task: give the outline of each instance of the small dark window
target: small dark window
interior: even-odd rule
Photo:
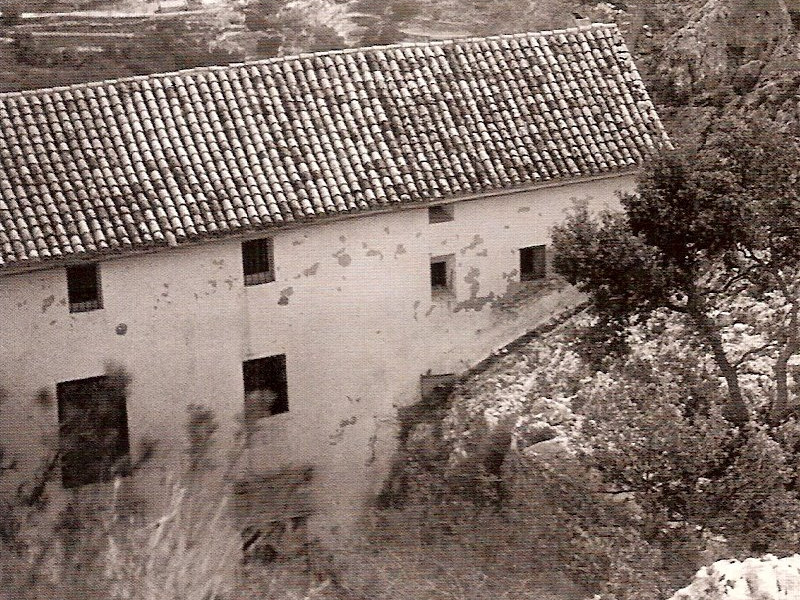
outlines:
[[[452,269],[453,255],[431,258],[430,269],[431,287],[434,294],[448,293],[452,291]]]
[[[538,246],[533,246],[520,249],[520,281],[528,281],[540,279],[546,277],[546,246],[540,245]]]
[[[270,282],[274,280],[272,249],[272,240],[267,238],[245,241],[242,244],[242,252],[244,279],[245,285],[251,286]]]
[[[429,216],[429,224],[453,221],[454,219],[453,204],[448,205],[442,205],[432,206],[428,208]]]
[[[288,390],[286,372],[286,355],[276,355],[243,362],[243,373],[245,400],[245,418],[250,421],[282,413],[288,412]]]
[[[68,488],[110,480],[116,475],[126,473],[128,469],[129,441],[126,403],[124,386],[115,385],[115,377],[100,376],[90,378],[57,383],[57,391],[62,477],[63,487]]]
[[[102,308],[102,302],[100,280],[100,269],[98,264],[85,264],[66,268],[70,312],[74,313],[95,310]]]

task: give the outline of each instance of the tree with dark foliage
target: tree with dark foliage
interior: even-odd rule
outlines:
[[[769,413],[773,425],[784,419],[790,407],[788,362],[800,349],[800,196],[798,192],[800,157],[796,141],[767,121],[730,119],[720,123],[700,147],[688,149],[664,148],[644,166],[634,193],[622,195],[623,212],[604,212],[595,218],[585,206],[577,206],[565,223],[553,229],[554,268],[589,296],[603,332],[620,332],[627,324],[648,317],[654,310],[665,309],[682,315],[711,354],[727,384],[726,418],[739,426],[748,421],[750,412],[741,390],[739,367],[756,353],[773,358],[774,392]],[[719,302],[744,294],[755,300],[779,297],[782,307],[780,320],[761,326],[767,342],[736,357],[723,342],[723,325],[717,317]]]

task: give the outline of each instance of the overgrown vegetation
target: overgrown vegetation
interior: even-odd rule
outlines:
[[[456,531],[475,531],[467,543],[482,544],[487,516],[495,519],[495,531],[507,532],[507,553],[541,569],[546,555],[599,600],[665,599],[701,566],[722,558],[793,554],[800,544],[800,425],[796,414],[798,381],[796,294],[800,213],[796,196],[797,152],[794,140],[764,121],[723,121],[699,148],[665,150],[645,167],[635,193],[622,197],[623,212],[592,215],[581,205],[553,234],[556,268],[589,296],[589,310],[552,334],[533,339],[481,375],[464,382],[450,400],[446,418],[431,423],[421,418],[409,429],[401,464],[388,488],[392,501],[436,538],[446,540]]]

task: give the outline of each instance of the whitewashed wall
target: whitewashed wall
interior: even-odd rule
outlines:
[[[43,387],[55,394],[56,382],[103,374],[106,362],[123,365],[133,377],[128,400],[129,430],[133,450],[144,436],[160,440],[152,470],[170,470],[185,457],[186,406],[192,402],[213,407],[221,424],[216,447],[221,465],[243,406],[242,360],[285,352],[287,360],[290,412],[269,418],[267,430],[258,437],[269,442],[249,457],[248,464],[257,470],[306,461],[317,466],[318,503],[326,522],[346,521],[367,493],[377,490],[392,450],[395,406],[417,401],[421,373],[460,372],[544,319],[557,307],[577,300],[571,289],[502,309],[496,301],[517,287],[520,247],[547,243],[549,226],[560,220],[574,199],[589,200],[595,208],[617,205],[616,191],[632,188],[632,175],[456,203],[453,222],[428,224],[427,208],[404,210],[273,232],[276,281],[256,287],[243,286],[240,241],[228,240],[102,262],[103,310],[69,314],[64,268],[0,277],[0,383],[8,395],[0,410],[0,440],[18,461],[20,477],[37,468],[45,447],[57,436],[57,406],[42,406],[33,399]],[[430,256],[455,254],[455,297],[448,301],[431,299],[429,271]]]

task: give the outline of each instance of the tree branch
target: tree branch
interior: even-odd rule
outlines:
[[[743,353],[740,358],[733,363],[733,367],[736,368],[740,367],[747,359],[762,352],[763,352],[772,347],[776,347],[780,345],[780,342],[773,340],[758,347],[750,349]]]

